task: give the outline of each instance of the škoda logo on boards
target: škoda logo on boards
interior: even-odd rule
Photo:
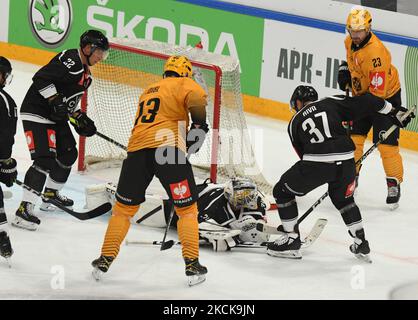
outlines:
[[[56,48],[66,39],[70,32],[72,21],[72,13],[71,2],[68,0],[45,0],[41,1],[37,0],[31,0],[29,7],[29,21],[32,32],[37,40],[44,46],[50,48]]]

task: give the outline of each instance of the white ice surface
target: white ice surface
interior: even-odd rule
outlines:
[[[402,185],[401,207],[393,213],[385,205],[386,189],[385,178],[378,152],[374,152],[364,163],[358,195],[356,199],[362,213],[367,237],[370,242],[373,264],[366,265],[355,259],[348,249],[351,239],[338,212],[327,198],[301,225],[301,233],[306,233],[317,218],[327,218],[329,222],[320,238],[310,249],[305,251],[302,260],[296,261],[270,257],[262,250],[236,250],[224,253],[215,253],[208,249],[201,249],[200,259],[209,269],[206,282],[195,287],[187,288],[180,248],[174,247],[161,253],[156,246],[122,246],[119,256],[101,282],[96,282],[92,279],[90,262],[98,257],[107,225],[108,215],[94,220],[80,221],[64,213],[38,213],[42,223],[36,233],[8,226],[15,253],[12,258],[12,269],[7,268],[5,261],[0,258],[0,299],[32,298],[41,299],[261,299],[387,299],[391,289],[398,285],[418,280],[418,203],[417,199],[418,181],[418,153],[402,150],[405,169],[405,181]],[[285,123],[247,116],[250,128],[262,134],[262,141],[256,141],[259,162],[267,179],[273,183],[297,160],[287,136]],[[65,194],[75,200],[75,208],[81,210],[85,201],[84,188],[88,185],[105,182],[118,176],[117,168],[79,174],[74,169],[64,190]],[[38,67],[13,60],[14,80],[7,90],[15,99],[19,107],[31,82],[31,77]],[[13,153],[18,162],[19,179],[23,180],[25,172],[31,163],[20,122]],[[163,229],[132,226],[127,238],[131,240],[162,240]],[[13,199],[4,201],[10,223],[21,199],[22,191],[17,185],[11,188],[14,195]],[[325,191],[323,187],[298,200],[300,215],[310,207]],[[269,215],[269,223],[278,224],[277,213],[272,211]],[[153,183],[151,192],[162,193],[157,184]],[[168,239],[177,239],[175,231],[170,231]]]

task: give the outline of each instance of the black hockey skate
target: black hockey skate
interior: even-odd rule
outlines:
[[[359,229],[361,230],[357,230],[355,236],[349,231],[350,236],[354,237],[354,242],[349,248],[352,253],[359,259],[368,263],[372,263],[372,262],[369,255],[370,253],[370,249],[369,244],[365,237],[364,229]]]
[[[398,208],[399,206],[399,202],[401,194],[400,189],[400,185],[399,180],[395,178],[388,177],[386,178],[388,190],[388,195],[386,199],[386,203],[390,206],[390,210],[394,210]]]
[[[45,198],[49,199],[53,199],[61,204],[66,207],[71,208],[74,204],[73,200],[70,199],[65,196],[61,195],[59,191],[55,189],[45,188],[45,190],[43,194]],[[44,200],[40,207],[40,210],[45,211],[55,211],[56,207],[52,204]]]
[[[192,259],[185,258],[185,265],[186,263],[185,270],[186,275],[188,278],[188,285],[191,286],[204,282],[206,280],[206,276],[205,275],[208,271],[206,267],[201,265],[198,260],[198,258]]]
[[[13,226],[33,231],[37,230],[38,226],[41,222],[38,218],[39,217],[35,216],[33,212],[34,208],[34,204],[28,202],[22,201],[19,207],[16,212],[15,220],[12,223]]]
[[[281,225],[277,231],[281,231],[281,235],[273,242],[268,243],[267,248],[267,254],[271,256],[284,258],[297,259],[301,259],[302,257],[300,250],[301,248],[301,243],[299,231],[289,232],[284,231],[283,227]]]
[[[92,275],[95,280],[98,281],[100,280],[102,275],[107,272],[110,266],[114,259],[113,257],[109,256],[105,256],[101,255],[100,257],[92,261],[93,270]]]
[[[6,231],[2,231],[1,233],[0,231],[0,256],[1,256],[6,259],[6,260],[8,264],[10,268],[11,266],[9,258],[13,255],[13,250],[11,246],[11,243]]]

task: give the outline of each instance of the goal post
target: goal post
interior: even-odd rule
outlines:
[[[264,192],[271,194],[271,186],[262,175],[256,162],[242,105],[239,62],[234,58],[208,52],[198,48],[177,46],[170,44],[147,40],[111,39],[108,59],[92,67],[93,83],[82,100],[82,108],[95,122],[97,130],[123,145],[127,145],[137,109],[140,95],[147,86],[161,79],[165,62],[170,55],[185,55],[190,59],[193,66],[194,78],[208,93],[207,118],[210,130],[200,151],[189,158],[193,167],[208,172],[206,176],[215,182],[221,182],[227,177],[245,176],[253,179]],[[98,164],[121,162],[126,156],[126,152],[97,136],[86,138],[80,137],[78,170],[83,171]]]

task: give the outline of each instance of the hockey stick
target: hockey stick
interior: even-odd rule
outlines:
[[[165,240],[173,218],[175,211],[173,206],[171,210],[170,217],[167,225],[165,231],[163,239],[161,243],[160,251],[166,250],[172,247],[175,243],[173,240],[170,240],[166,242]]]
[[[310,233],[306,236],[302,242],[302,249],[305,249],[311,246],[317,239],[322,232],[324,228],[327,223],[327,219],[318,219],[318,220],[312,229]],[[244,242],[236,244],[237,245],[231,248],[247,248],[254,249],[265,248],[269,242],[262,242],[258,243],[252,242]],[[127,245],[152,245],[161,246],[163,242],[159,241],[134,241],[126,240],[125,243]],[[181,242],[177,241],[170,240],[170,248],[175,245],[181,245]],[[210,244],[210,242],[204,241],[203,244]]]
[[[325,227],[328,221],[327,219],[321,218],[315,222],[315,223],[308,235],[306,236],[302,242],[302,248],[306,248],[312,245],[320,235]],[[279,234],[282,233],[278,231],[276,227],[266,225],[264,228],[264,232],[268,234]]]
[[[110,142],[124,150],[127,151],[127,147],[114,140],[107,136],[99,132],[96,132],[96,135],[109,142]]]
[[[398,126],[394,124],[387,131],[380,135],[379,140],[370,147],[361,157],[361,158],[356,161],[356,166],[361,164],[372,152],[396,130]],[[327,191],[298,219],[297,224],[298,225],[329,195],[329,192]],[[268,233],[272,231],[271,226],[267,226],[258,222],[256,229],[259,231]],[[405,119],[412,113],[416,113],[416,106],[414,106],[405,113],[401,120]],[[277,229],[273,227],[276,231]]]
[[[109,137],[97,131],[96,131],[95,135],[96,135],[109,142],[112,143],[117,146],[126,151],[127,151],[127,147],[123,145]],[[72,117],[69,118],[69,119],[72,124],[77,125],[78,125],[78,121]]]
[[[37,191],[26,185],[22,182],[16,179],[15,182],[16,184],[40,197],[45,202],[50,203],[80,220],[86,220],[98,217],[110,211],[113,206],[108,202],[105,203],[89,211],[83,212],[77,212],[70,209],[64,206],[55,199],[50,199],[44,196],[41,192]]]

